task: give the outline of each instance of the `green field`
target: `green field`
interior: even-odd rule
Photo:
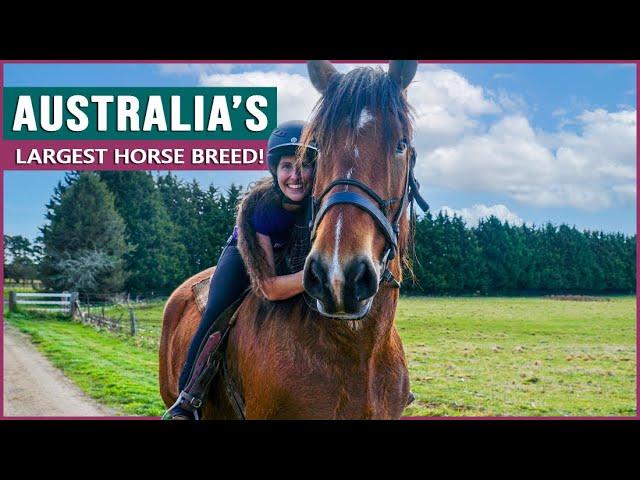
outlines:
[[[396,321],[404,344],[416,401],[404,411],[407,416],[620,416],[635,415],[636,395],[636,297],[613,297],[608,301],[563,301],[544,298],[401,298]],[[31,336],[42,351],[77,384],[100,402],[131,415],[160,415],[164,409],[157,388],[157,348],[163,304],[156,303],[136,310],[140,335],[132,338],[124,334],[115,334],[57,318],[24,313],[7,315],[7,320]]]
[[[618,297],[609,302],[563,301],[540,298],[428,298],[402,299],[398,311],[398,325],[409,363],[412,386],[418,400],[405,411],[405,415],[524,416],[604,416],[635,415],[636,395],[636,312],[635,297]]]

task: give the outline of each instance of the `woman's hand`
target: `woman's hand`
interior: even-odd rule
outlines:
[[[260,285],[260,290],[264,297],[271,301],[283,300],[299,294],[304,291],[303,282],[303,271],[292,274],[280,276],[274,276],[262,281]],[[274,255],[270,237],[256,232],[259,243],[265,254],[273,272],[275,272]]]
[[[304,291],[303,282],[303,270],[296,273],[287,275],[272,277],[261,282],[261,287],[260,289],[265,297],[270,301],[274,301],[283,300],[292,297],[301,293]]]

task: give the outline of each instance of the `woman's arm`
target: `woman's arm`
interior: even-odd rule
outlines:
[[[304,292],[303,281],[303,271],[292,274],[272,277],[261,282],[260,288],[264,296],[271,301],[283,300]],[[275,265],[272,245],[269,237],[260,233],[256,233],[260,245],[266,255],[268,261],[273,271],[275,271]]]

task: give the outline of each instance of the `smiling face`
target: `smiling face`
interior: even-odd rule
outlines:
[[[277,169],[277,178],[279,186],[283,193],[291,200],[296,202],[301,201],[309,194],[312,185],[313,169],[313,165],[306,165],[301,168],[296,165],[296,157],[292,155],[281,156]]]

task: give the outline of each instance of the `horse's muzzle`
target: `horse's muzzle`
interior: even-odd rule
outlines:
[[[334,318],[353,320],[362,318],[368,313],[371,306],[373,297],[377,291],[379,282],[378,274],[370,259],[365,256],[357,256],[342,264],[336,262],[328,263],[320,253],[312,252],[306,262],[303,282],[305,289],[310,296],[316,299],[319,312],[324,315]]]
[[[374,298],[371,298],[363,303],[359,311],[354,313],[336,313],[338,312],[331,313],[326,311],[323,305],[320,300],[316,300],[316,307],[319,313],[327,317],[343,320],[362,320],[368,314],[372,304]]]

